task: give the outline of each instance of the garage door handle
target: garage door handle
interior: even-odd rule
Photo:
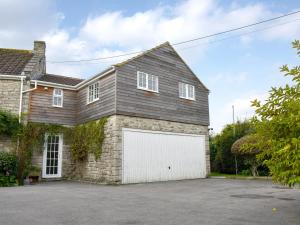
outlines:
[[[171,168],[169,165],[168,169],[170,170]]]

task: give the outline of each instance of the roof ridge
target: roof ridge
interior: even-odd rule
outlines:
[[[67,78],[75,79],[79,80],[83,80],[85,79],[74,77],[68,76],[55,74],[47,73],[44,75],[49,75],[58,77]]]
[[[154,47],[147,50],[142,51],[141,53],[135,56],[121,62],[116,64],[111,65],[114,66],[118,67],[123,65],[128,62],[143,56],[148,53],[153,51],[165,45],[170,45],[170,43],[171,42],[168,41],[164,42]]]
[[[15,51],[21,53],[31,53],[32,55],[33,51],[32,50],[22,49],[7,48],[0,48],[0,51]]]

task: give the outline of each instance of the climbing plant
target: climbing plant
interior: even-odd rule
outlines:
[[[107,117],[104,117],[99,120],[89,122],[85,124],[75,126],[71,131],[72,141],[71,146],[71,150],[72,158],[77,161],[83,161],[87,159],[89,153],[93,154],[95,157],[95,159],[97,159],[101,156],[102,150],[102,145],[105,137],[104,134],[104,127],[107,121]]]
[[[32,162],[32,156],[34,151],[41,151],[43,148],[45,134],[63,134],[65,143],[70,144],[72,158],[76,161],[86,161],[88,154],[93,154],[97,160],[101,156],[102,150],[102,144],[104,140],[104,127],[107,121],[107,117],[104,117],[99,120],[90,122],[70,128],[65,126],[55,124],[33,123],[35,122],[21,123],[18,122],[18,117],[6,111],[0,110],[0,136],[6,136],[11,138],[14,143],[14,152],[18,161],[18,168],[17,175],[19,184],[23,185],[23,179],[26,171],[32,167],[31,160]]]
[[[33,151],[41,151],[43,146],[44,142],[45,133],[51,134],[64,133],[69,134],[69,128],[59,125],[54,124],[32,123],[31,122],[26,124],[21,124],[19,129],[13,137],[15,145],[15,153],[17,157],[19,163],[17,176],[18,178],[19,184],[23,185],[23,180],[26,170],[32,166],[31,162]]]

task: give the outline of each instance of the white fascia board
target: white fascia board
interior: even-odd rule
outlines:
[[[39,86],[43,86],[57,88],[65,89],[70,90],[76,90],[76,88],[74,86],[68,85],[59,84],[50,82],[35,80],[31,80],[31,84],[35,84],[36,81]]]
[[[80,89],[94,82],[98,79],[103,77],[109,74],[110,74],[115,71],[115,67],[113,66],[110,67],[102,72],[103,73],[98,74],[94,76],[89,79],[83,81],[75,86],[76,89]]]
[[[102,73],[98,74],[87,80],[83,81],[78,84],[74,86],[61,84],[50,82],[36,80],[31,80],[31,84],[33,84],[37,81],[38,85],[42,86],[58,88],[70,90],[78,90],[90,84],[91,83],[95,82],[96,80],[101,78],[109,74],[110,74],[115,71],[115,67],[110,67]]]
[[[23,79],[27,77],[26,76],[20,75],[10,75],[0,74],[0,79],[9,80],[21,80],[23,77]]]

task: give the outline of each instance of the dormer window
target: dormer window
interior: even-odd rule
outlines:
[[[182,98],[190,100],[195,100],[195,89],[193,85],[188,84],[179,82],[179,97]]]
[[[94,83],[88,86],[88,91],[87,89],[88,93],[87,102],[88,104],[93,102],[99,100],[99,82],[95,82],[97,83]]]
[[[157,92],[158,92],[158,77],[154,75],[153,75],[138,71],[137,74],[137,88],[140,89],[148,91]]]
[[[63,107],[63,90],[61,89],[56,89],[56,87],[53,91],[53,106],[56,107]]]

